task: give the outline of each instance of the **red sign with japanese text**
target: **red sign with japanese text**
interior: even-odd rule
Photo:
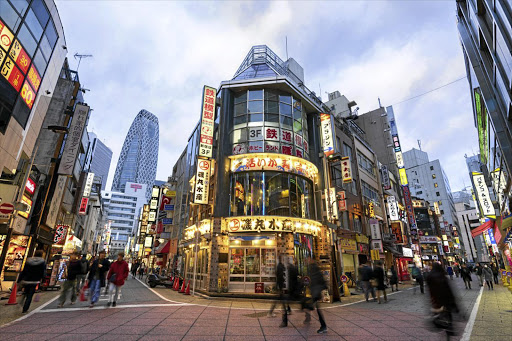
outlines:
[[[24,81],[23,87],[20,94],[24,101],[31,110],[34,103],[36,95],[35,92],[26,80]]]
[[[199,156],[211,158],[212,156],[213,141],[214,125],[216,100],[216,96],[217,90],[208,86],[204,86],[203,93],[203,100],[201,120],[200,140],[199,151]]]
[[[87,210],[87,206],[89,199],[90,198],[82,198],[80,205],[79,211],[79,215],[85,215]]]
[[[32,65],[28,73],[27,78],[32,86],[35,90],[37,92],[39,88],[41,82],[41,78],[38,72],[34,66],[35,65]]]
[[[16,63],[23,73],[24,74],[26,74],[29,68],[29,67],[31,60],[19,41],[16,39],[12,45],[10,51],[9,50],[9,55]]]
[[[4,63],[0,72],[9,83],[19,92],[21,88],[23,81],[24,76],[23,75],[20,70],[16,67],[14,62],[8,57],[7,57]]]
[[[0,20],[0,47],[2,48],[7,52],[9,48],[13,41],[14,37],[13,33],[8,29],[4,23]]]

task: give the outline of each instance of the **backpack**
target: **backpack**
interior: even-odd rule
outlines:
[[[81,260],[81,274],[87,274],[87,261],[85,260]]]

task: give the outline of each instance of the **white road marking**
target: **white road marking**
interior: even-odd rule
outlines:
[[[168,302],[181,304],[190,305],[189,303],[184,303],[176,301],[171,300],[166,298],[162,295],[160,294],[156,291],[148,286],[143,282],[137,278],[135,278],[137,281],[141,283],[141,284],[152,292],[160,298]]]
[[[473,328],[476,318],[478,312],[479,306],[483,292],[484,288],[483,285],[480,289],[480,292],[474,305],[468,321],[464,330],[464,332],[460,340],[461,341],[469,341],[470,339]]]
[[[153,307],[166,307],[183,306],[187,304],[127,304],[125,305],[118,305],[115,307],[100,306],[96,306],[92,308],[87,307],[67,308],[62,308],[48,309],[37,312],[39,313],[51,313],[58,312],[81,311],[95,310],[114,309],[136,308]]]
[[[57,295],[52,299],[35,309],[17,319],[2,325],[0,327],[5,327],[15,323],[16,322],[23,320],[31,316],[36,313],[40,312],[41,310],[47,306],[52,303],[60,297],[60,295]]]

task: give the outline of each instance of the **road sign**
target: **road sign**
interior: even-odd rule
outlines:
[[[175,205],[173,204],[165,204],[164,206],[164,210],[167,211],[174,211],[174,209]]]
[[[340,278],[341,282],[345,283],[348,282],[348,277],[345,275],[341,275]]]
[[[0,213],[5,214],[12,214],[14,211],[14,205],[10,203],[4,203],[0,204]]]
[[[304,285],[308,286],[309,285],[311,280],[310,279],[308,276],[304,276],[303,279],[303,281]]]

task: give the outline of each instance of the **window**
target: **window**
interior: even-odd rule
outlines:
[[[436,196],[440,196],[440,192],[436,192]]]
[[[347,156],[352,157],[352,148],[348,145],[344,143],[343,144],[343,156]]]
[[[20,24],[21,20],[20,18],[14,9],[8,2],[4,1],[0,1],[0,10],[2,21],[10,28],[12,32],[16,32]]]
[[[434,183],[434,187],[437,188],[438,186],[438,184],[436,183]]]
[[[442,201],[438,201],[438,205],[441,206],[442,205]]]
[[[440,210],[441,215],[444,215],[444,210]]]
[[[370,174],[375,177],[376,176],[375,171],[375,166],[373,162],[364,155],[358,152],[357,155],[358,163],[359,167],[363,169]]]
[[[419,195],[423,193],[422,191],[417,191],[418,196]]]
[[[18,38],[29,55],[31,57],[33,56],[35,52],[37,47],[37,43],[27,27],[26,24],[23,24],[18,34]],[[43,74],[44,68],[43,70],[39,70],[40,74]]]
[[[31,7],[40,23],[42,27],[45,27],[50,17],[45,5],[44,6],[43,0],[34,0],[32,3]]]
[[[436,179],[436,174],[432,174],[432,179]]]
[[[375,188],[368,184],[364,181],[361,181],[362,185],[362,194],[368,201],[372,201],[376,204],[374,205],[380,206],[380,201],[379,199],[378,192]]]
[[[432,166],[430,166],[430,170],[433,171],[434,169],[434,167]]]
[[[30,9],[27,14],[26,19],[25,17],[25,22],[33,35],[35,37],[36,41],[39,41],[43,32],[43,28],[38,20],[35,15],[32,9]]]

